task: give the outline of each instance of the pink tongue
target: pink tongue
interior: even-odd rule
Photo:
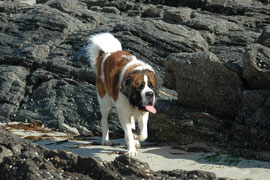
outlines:
[[[154,106],[150,105],[146,105],[145,107],[147,111],[148,111],[155,114],[156,112],[156,108],[155,110]]]

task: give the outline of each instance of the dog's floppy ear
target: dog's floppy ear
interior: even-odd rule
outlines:
[[[159,91],[163,83],[163,79],[158,75],[156,73],[155,77],[156,81],[156,94],[159,94]]]
[[[125,96],[129,97],[132,89],[132,82],[130,77],[126,77],[128,78],[124,79],[120,86],[120,92],[122,92]]]

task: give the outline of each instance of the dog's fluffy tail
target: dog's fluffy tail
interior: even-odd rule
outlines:
[[[115,38],[112,34],[108,33],[100,33],[102,34],[97,34],[89,37],[88,44],[86,48],[88,58],[91,64],[92,69],[97,72],[96,69],[96,62],[98,57],[103,53],[110,53],[122,50],[122,48],[121,44],[118,39]]]

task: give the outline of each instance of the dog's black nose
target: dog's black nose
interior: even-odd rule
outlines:
[[[147,98],[152,98],[154,94],[152,91],[148,91],[150,92],[146,92],[145,94]]]

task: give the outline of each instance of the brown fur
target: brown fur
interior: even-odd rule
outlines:
[[[139,73],[129,74],[132,70],[138,66],[140,65],[135,65],[137,66],[132,67],[130,71],[124,76],[124,81],[127,78],[131,78],[132,80],[132,87],[136,88],[142,83],[144,83],[144,76],[145,74],[148,78],[148,86],[149,84],[150,83],[154,86],[154,90],[156,93],[156,89],[157,83],[156,78],[154,72],[150,71],[151,70],[146,70],[142,73]]]
[[[128,76],[129,76],[133,69],[134,69],[139,66],[141,65],[139,64],[135,64],[127,69],[123,78],[123,82],[127,77]]]
[[[104,56],[105,55],[99,56],[96,66],[98,70],[97,83],[98,92],[101,98],[103,98],[104,97],[106,93],[116,101],[118,97],[118,93],[119,87],[118,88],[120,74],[125,65],[131,61],[131,59],[123,57],[122,58],[123,55],[130,56],[129,52],[123,51],[118,51],[113,53],[108,57],[103,65],[104,77],[104,83],[102,82],[101,77],[101,68],[102,60]]]
[[[96,66],[97,74],[96,83],[97,91],[100,97],[103,98],[105,96],[106,92],[104,83],[102,81],[100,75],[101,77],[101,64],[105,54],[100,53],[100,55],[97,59]]]
[[[97,60],[96,67],[97,71],[97,75],[96,84],[98,93],[101,98],[103,98],[106,94],[106,93],[116,101],[118,97],[118,93],[119,89],[118,85],[119,83],[120,75],[125,65],[131,61],[132,59],[126,57],[122,57],[123,55],[130,56],[131,56],[128,52],[124,51],[118,51],[113,53],[106,59],[106,60],[103,66],[104,76],[104,82],[102,81],[101,76],[101,68],[102,60],[104,59],[105,55],[104,53],[101,53]],[[138,85],[144,82],[144,74],[148,76],[148,81],[154,86],[156,91],[156,80],[155,76],[153,72],[149,70],[145,70],[145,72],[143,73],[137,73],[131,74],[132,70],[137,67],[141,65],[135,64],[127,69],[124,76],[123,81],[130,75],[132,80],[132,86],[136,88]]]
[[[147,70],[145,74],[148,78],[148,87],[150,82],[152,85],[153,85],[155,93],[156,91],[157,93],[157,80],[155,75],[154,72],[153,72],[149,70],[148,71]]]
[[[131,75],[132,77],[132,84],[131,82],[132,86],[132,87],[136,88],[137,86],[138,88],[139,84],[144,83],[144,75],[141,73],[136,73]]]

